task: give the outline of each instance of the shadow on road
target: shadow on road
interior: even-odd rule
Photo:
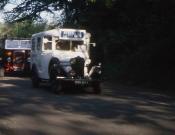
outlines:
[[[88,117],[93,120],[110,120],[115,124],[119,126],[126,125],[132,125],[139,126],[141,125],[146,128],[155,129],[163,133],[168,133],[170,134],[175,133],[175,127],[173,126],[175,123],[175,103],[173,98],[169,96],[149,92],[141,91],[134,91],[124,90],[116,88],[110,88],[109,86],[109,91],[115,91],[115,96],[113,97],[102,95],[104,96],[89,95],[88,93],[75,95],[69,94],[59,95],[51,94],[48,89],[43,87],[39,89],[32,89],[30,81],[25,79],[19,78],[7,78],[0,80],[0,109],[1,107],[0,115],[0,119],[5,119],[12,116],[25,116],[36,117],[41,114],[45,116],[56,115],[61,116],[66,114],[75,117],[78,115]],[[73,119],[66,120],[70,123],[75,124],[81,126],[86,126],[89,122],[83,122],[77,118],[72,120]],[[31,131],[32,135],[34,133],[38,135],[43,134],[38,131]],[[11,131],[6,132],[4,128],[1,126],[0,131],[7,133]],[[105,86],[104,91],[108,91],[108,86]]]

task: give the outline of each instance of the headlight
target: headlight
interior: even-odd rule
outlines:
[[[71,58],[73,59],[70,59],[70,64],[72,65],[76,63],[76,59],[75,58]]]
[[[85,62],[85,65],[89,65],[91,62],[90,58],[89,60],[88,58]]]
[[[7,56],[11,56],[12,54],[12,52],[11,51],[7,51],[6,54]]]
[[[27,62],[31,63],[29,62],[31,62],[31,58],[29,56],[27,59]]]
[[[71,71],[73,69],[69,66],[65,66],[64,68],[63,66],[64,71],[67,73]]]
[[[7,62],[11,62],[11,57],[8,57],[7,60]]]

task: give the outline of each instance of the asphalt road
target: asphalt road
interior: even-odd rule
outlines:
[[[49,91],[49,87],[43,86],[38,89],[33,89],[30,81],[28,78],[16,77],[6,77],[0,79],[0,135],[175,135],[175,101],[173,97],[155,92],[133,88],[119,86],[114,84],[106,83],[103,84],[103,95],[94,95],[89,90],[84,93],[72,93],[57,95]]]

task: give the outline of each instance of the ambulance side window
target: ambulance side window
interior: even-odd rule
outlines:
[[[41,37],[38,37],[37,40],[37,49],[38,51],[41,50],[41,45],[42,41],[41,43]]]
[[[32,41],[32,51],[35,51],[35,38],[33,38]]]
[[[44,41],[45,39],[44,46],[44,50],[52,50],[52,36],[44,36]]]

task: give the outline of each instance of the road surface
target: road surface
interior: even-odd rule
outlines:
[[[109,84],[103,84],[103,95],[94,95],[89,92],[83,93],[57,95],[49,91],[49,87],[43,86],[38,89],[33,89],[30,81],[28,78],[16,77],[6,77],[0,79],[0,135],[175,135],[175,101],[173,96],[168,96],[164,94],[160,94],[145,90],[140,90],[133,88],[127,88]]]

